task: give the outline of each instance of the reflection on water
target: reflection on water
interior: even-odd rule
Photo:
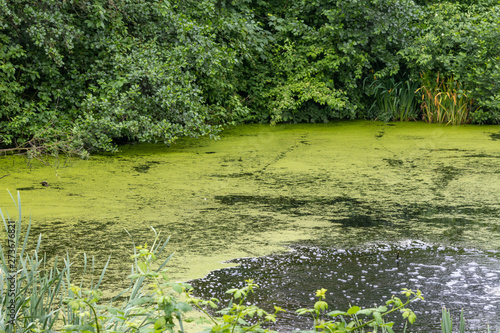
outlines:
[[[295,329],[310,329],[312,322],[307,318],[294,316],[294,310],[303,307],[312,307],[315,301],[314,293],[318,289],[326,287],[329,310],[346,310],[350,304],[365,307],[380,305],[403,288],[419,289],[423,292],[425,300],[414,303],[411,307],[417,315],[417,322],[407,331],[412,332],[440,332],[441,307],[446,305],[457,322],[460,310],[464,309],[468,332],[485,331],[487,322],[494,331],[500,328],[500,252],[484,252],[470,249],[438,246],[415,241],[391,245],[372,245],[364,249],[348,250],[299,246],[293,247],[291,252],[280,255],[255,258],[246,258],[233,260],[241,266],[214,271],[202,279],[192,281],[198,296],[206,298],[213,297],[228,300],[224,293],[227,289],[243,285],[245,279],[254,279],[261,288],[249,301],[271,311],[274,304],[287,309],[287,313],[280,316],[274,329],[280,332],[289,332]],[[396,255],[399,250],[400,259],[396,261]]]

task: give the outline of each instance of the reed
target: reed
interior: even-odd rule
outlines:
[[[31,227],[31,218],[25,230],[23,229],[21,203],[19,192],[16,199],[11,195],[13,201],[18,211],[18,218],[14,222],[6,211],[6,215],[0,208],[0,214],[5,228],[8,234],[9,229],[8,225],[15,224],[14,247],[8,250],[14,252],[7,261],[5,249],[0,245],[1,270],[6,273],[2,276],[0,295],[0,303],[3,309],[7,309],[14,299],[16,317],[14,322],[9,320],[10,311],[3,311],[0,315],[0,332],[11,332],[39,330],[53,332],[56,328],[61,329],[64,323],[82,320],[77,316],[63,303],[63,299],[72,293],[69,288],[71,278],[69,257],[61,262],[57,257],[50,263],[45,255],[40,256],[41,234],[38,238],[35,249],[30,253],[26,250]],[[87,269],[87,260],[85,255],[83,275]],[[4,275],[15,276],[15,279],[5,279]],[[90,287],[97,289],[100,283]],[[14,280],[15,288],[10,287]],[[106,269],[107,264],[103,270],[101,278]],[[15,262],[14,270],[11,264]],[[14,289],[16,292],[7,292]],[[25,235],[21,237],[23,231]]]
[[[15,323],[9,322],[10,311],[3,311],[0,316],[0,330],[6,332],[14,332],[16,327],[26,330],[33,328],[35,322],[45,330],[51,331],[58,318],[58,313],[62,304],[60,296],[64,289],[62,282],[63,275],[69,267],[57,268],[57,259],[53,267],[46,267],[46,257],[40,258],[38,254],[41,242],[41,236],[38,239],[35,251],[30,256],[27,252],[28,235],[31,227],[31,220],[29,221],[24,239],[21,239],[22,220],[20,196],[18,192],[17,201],[11,196],[18,211],[19,216],[15,224],[14,248],[10,249],[15,259],[14,270],[12,266],[13,261],[12,256],[6,260],[6,253],[0,244],[1,266],[5,276],[9,275],[12,278],[1,281],[2,289],[0,293],[0,303],[3,309],[8,309],[8,306],[14,303],[16,316]],[[13,223],[7,212],[5,216],[0,209],[0,214],[7,233],[9,232],[8,224]],[[12,290],[13,283],[15,287],[15,294]]]
[[[417,90],[421,92],[422,100],[421,106],[423,113],[423,119],[429,123],[441,123],[457,125],[469,123],[470,121],[469,114],[474,104],[474,100],[470,99],[462,88],[459,82],[451,76],[447,78],[441,78],[439,72],[434,80],[432,73],[421,73],[421,87]]]
[[[453,333],[452,328],[453,328],[453,324],[449,310],[448,310],[444,307],[443,306],[442,313],[442,318],[441,323],[442,329],[442,333]],[[460,315],[459,329],[459,333],[465,333],[465,322],[463,314],[463,308]]]

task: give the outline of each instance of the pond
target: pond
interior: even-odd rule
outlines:
[[[344,121],[326,124],[264,125],[244,125],[224,132],[219,142],[206,139],[182,139],[171,147],[144,144],[121,146],[121,153],[92,156],[88,161],[61,158],[50,167],[34,161],[29,167],[23,158],[9,156],[0,158],[0,182],[3,188],[20,191],[25,215],[33,216],[32,236],[42,233],[43,250],[52,256],[70,252],[78,267],[83,252],[95,256],[101,266],[110,254],[111,264],[107,277],[107,290],[111,293],[120,287],[129,271],[132,242],[125,230],[129,231],[136,243],[152,242],[151,226],[171,237],[170,250],[176,252],[170,266],[171,277],[178,280],[202,278],[212,271],[235,265],[223,261],[246,257],[294,262],[293,253],[309,257],[307,253],[339,253],[340,260],[355,261],[368,250],[371,258],[387,258],[383,271],[392,267],[390,249],[414,252],[403,257],[398,272],[421,272],[417,276],[442,280],[441,286],[457,281],[449,293],[460,292],[458,285],[479,286],[464,302],[469,305],[485,296],[494,307],[496,297],[486,286],[493,288],[500,245],[500,128],[495,126],[449,126],[419,123],[385,123],[365,121]],[[367,283],[359,290],[366,295],[374,282],[367,277],[377,272],[352,265],[337,267],[332,258],[324,261],[324,271],[320,274],[311,268],[311,274],[320,278],[323,274],[365,276]],[[476,277],[465,267],[474,262],[478,265],[476,282],[443,277],[460,273],[452,268],[454,262],[467,279]],[[395,270],[393,291],[406,281],[409,288],[420,284],[424,295],[438,293],[429,290],[430,285],[398,278]],[[310,296],[309,290],[330,287],[331,301],[342,293],[318,280],[318,285],[299,291]],[[296,274],[297,284],[304,277],[291,266],[282,265],[284,274],[275,278],[285,282],[287,274]],[[382,295],[368,298],[345,294],[347,299],[371,302],[380,302]],[[9,194],[0,192],[1,206],[13,212]],[[475,320],[486,313],[471,307]],[[435,304],[421,311],[440,311],[440,304]],[[429,268],[445,264],[446,271]],[[321,261],[306,265],[322,267]],[[236,270],[243,281],[246,274]],[[439,254],[439,259],[433,258],[432,251]],[[291,246],[295,251],[284,254]],[[288,321],[284,327],[294,327]]]

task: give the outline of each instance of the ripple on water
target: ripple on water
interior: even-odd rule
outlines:
[[[249,301],[271,311],[275,304],[287,310],[287,314],[279,317],[277,325],[272,328],[282,332],[289,332],[295,329],[310,329],[312,323],[306,318],[299,318],[293,312],[302,307],[312,307],[315,301],[314,294],[318,288],[328,288],[327,297],[330,310],[338,309],[346,310],[350,304],[365,307],[383,303],[393,294],[398,294],[403,287],[422,290],[425,300],[416,302],[411,306],[417,315],[417,322],[408,332],[440,332],[441,307],[445,306],[452,311],[453,316],[457,317],[462,307],[467,321],[468,332],[484,330],[488,322],[493,331],[500,329],[500,319],[497,315],[500,311],[500,253],[460,248],[437,246],[426,243],[413,241],[390,245],[385,244],[373,245],[364,249],[350,250],[297,246],[292,247],[293,251],[280,255],[252,258],[237,259],[233,261],[241,266],[214,271],[202,279],[192,281],[198,296],[206,298],[214,297],[228,301],[225,290],[236,287],[242,287],[245,279],[253,279],[260,287],[255,295]],[[396,262],[396,255],[399,250],[400,258]]]

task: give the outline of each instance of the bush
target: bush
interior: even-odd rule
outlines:
[[[445,2],[426,6],[420,18],[420,32],[414,42],[404,48],[401,52],[410,67],[418,73],[440,73],[441,77],[454,79],[460,86],[460,95],[466,95],[469,100],[474,100],[471,116],[472,121],[479,123],[500,123],[500,46],[498,42],[500,38],[500,6],[496,4],[491,4],[485,1],[479,4],[469,5]]]
[[[366,77],[386,77],[400,73],[402,58],[398,51],[407,46],[415,29],[413,22],[418,16],[419,8],[411,1],[376,0],[370,1],[361,1],[319,0],[321,1],[267,2],[263,1],[254,7],[255,16],[260,19],[262,26],[271,33],[272,43],[258,61],[248,62],[242,71],[243,75],[240,90],[246,91],[249,97],[249,105],[256,120],[276,122],[326,121],[337,118],[355,118],[365,114],[371,103],[367,104],[362,86]]]
[[[254,41],[245,36],[245,31],[258,28],[249,22],[247,13],[235,13],[225,7],[217,8],[217,1],[134,1],[130,0],[85,2],[81,1],[55,1],[0,0],[0,144],[4,147],[29,147],[28,142],[65,141],[69,152],[96,151],[114,151],[118,140],[171,143],[179,136],[217,135],[223,127],[244,116],[247,111],[233,86],[233,68],[241,58],[248,56],[248,49]]]

